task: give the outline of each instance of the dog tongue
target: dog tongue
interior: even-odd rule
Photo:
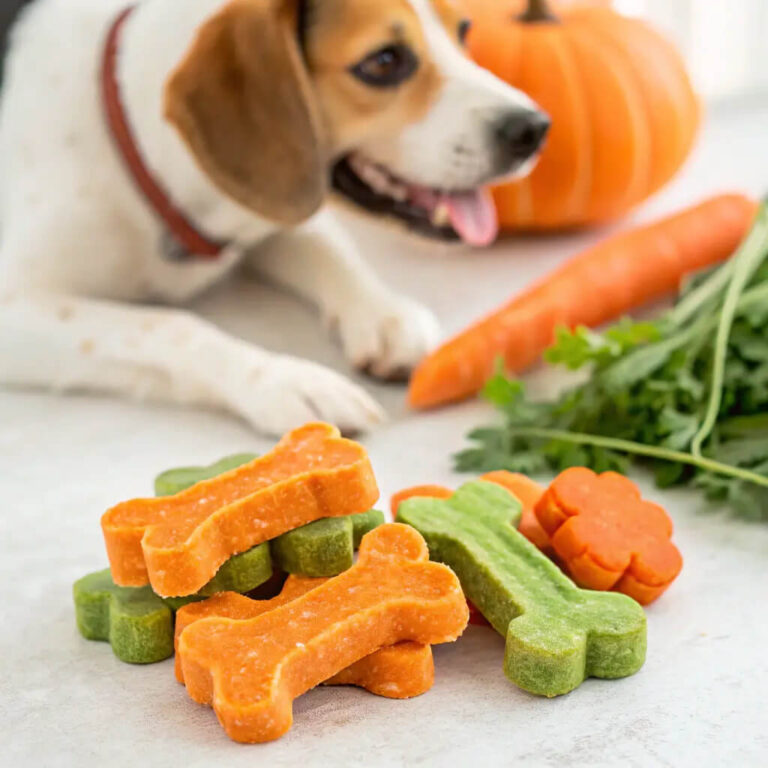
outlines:
[[[489,245],[497,238],[499,228],[496,208],[492,196],[488,190],[479,190],[470,192],[445,194],[441,199],[441,203],[447,205],[452,226],[460,236],[464,242],[473,246],[480,247]]]

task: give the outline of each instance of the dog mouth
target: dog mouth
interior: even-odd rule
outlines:
[[[497,238],[499,227],[495,205],[489,191],[485,189],[442,190],[415,184],[399,178],[383,167],[355,153],[342,158],[333,168],[332,181],[335,190],[361,208],[375,215],[392,217],[401,221],[410,229],[426,237],[452,241],[459,240],[476,247],[487,246]]]

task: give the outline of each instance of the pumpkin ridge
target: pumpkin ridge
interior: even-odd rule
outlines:
[[[594,129],[591,121],[589,108],[586,106],[588,90],[582,70],[577,66],[578,52],[574,46],[572,38],[563,36],[563,42],[568,52],[574,82],[578,83],[578,98],[575,103],[580,104],[579,115],[579,120],[584,136],[579,161],[584,178],[576,195],[573,205],[565,217],[565,226],[577,225],[587,216],[593,191],[595,154],[594,147]]]
[[[501,225],[507,229],[528,230],[566,229],[599,223],[629,211],[669,180],[690,153],[700,116],[699,104],[682,61],[674,46],[651,26],[603,6],[578,2],[568,6],[549,0],[559,23],[527,23],[516,18],[526,7],[526,0],[468,0],[468,8],[485,9],[474,16],[475,25],[469,39],[469,49],[477,61],[538,102],[554,122],[540,161],[527,180],[507,181],[494,190]],[[519,58],[519,67],[509,66]]]
[[[589,28],[589,35],[599,38],[599,44],[603,50],[610,50],[615,61],[620,61],[626,76],[625,87],[629,90],[629,81],[639,108],[637,112],[638,126],[642,126],[645,149],[650,161],[643,161],[642,152],[636,152],[637,182],[630,187],[628,206],[632,206],[648,196],[659,187],[654,184],[654,169],[660,165],[661,148],[659,144],[660,137],[653,132],[651,114],[651,102],[644,84],[644,76],[625,46],[627,41],[619,41],[604,27],[615,19],[609,19],[597,24],[593,23]],[[679,126],[676,119],[675,123],[679,133]]]
[[[677,53],[670,42],[656,33],[649,25],[640,23],[630,28],[627,19],[622,18],[615,28],[621,31],[622,41],[615,41],[615,45],[621,45],[626,51],[628,60],[634,65],[634,52],[641,48],[654,49],[654,55],[645,54],[645,58],[653,69],[653,88],[640,88],[644,95],[649,91],[658,92],[663,91],[667,103],[662,112],[667,123],[664,127],[663,141],[659,148],[661,157],[653,165],[656,172],[652,175],[648,191],[649,195],[658,190],[673,176],[689,153],[695,141],[700,114],[699,104],[693,92],[689,76],[677,59]],[[673,144],[669,140],[671,123],[677,140]],[[643,79],[648,79],[640,67],[635,67]],[[643,36],[642,46],[637,39],[639,35]],[[674,77],[670,77],[669,72],[674,69]]]
[[[582,138],[575,137],[577,143],[589,137],[589,124],[584,118],[581,108],[581,87],[575,72],[570,51],[564,41],[562,34],[544,34],[540,32],[535,43],[540,52],[544,49],[541,58],[550,61],[545,71],[537,70],[532,72],[534,78],[526,78],[529,85],[533,79],[534,87],[530,89],[535,93],[540,93],[544,89],[535,81],[545,77],[550,83],[554,78],[554,64],[563,89],[558,93],[558,111],[567,108],[570,114],[566,125],[573,125],[577,120]],[[542,219],[549,220],[552,216],[551,206],[559,204],[537,188],[546,186],[545,169],[539,174],[530,176],[524,180],[529,194],[527,223],[531,226],[536,226]],[[583,176],[589,173],[589,163],[579,162],[573,172],[572,188],[559,195],[562,201],[567,201],[566,206],[577,208],[579,203],[579,191],[584,185]]]
[[[591,220],[604,220],[625,209],[637,200],[639,194],[635,192],[642,180],[643,169],[641,159],[644,137],[646,148],[648,143],[641,130],[646,127],[639,116],[640,106],[628,83],[626,75],[592,35],[591,25],[578,24],[571,31],[571,40],[581,64],[583,75],[588,84],[586,102],[593,128],[594,178],[588,215]]]

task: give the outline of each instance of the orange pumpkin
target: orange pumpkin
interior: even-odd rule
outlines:
[[[700,108],[681,57],[672,45],[642,21],[621,16],[609,8],[586,4],[551,4],[544,0],[498,0],[494,6],[487,0],[469,0],[474,22],[468,41],[470,52],[476,61],[533,98],[552,117],[553,127],[539,164],[529,178],[502,186],[495,191],[501,225],[511,229],[536,230],[571,228],[616,218],[651,195],[673,176],[691,151],[700,121]]]

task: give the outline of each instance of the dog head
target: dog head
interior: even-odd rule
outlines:
[[[423,234],[483,244],[496,237],[496,220],[491,199],[482,189],[493,181],[530,170],[548,130],[549,120],[528,98],[472,63],[461,50],[470,25],[457,9],[456,0],[232,0],[202,26],[184,59],[172,74],[166,86],[166,117],[174,124],[202,168],[224,193],[266,218],[288,226],[304,220],[320,207],[330,186],[369,212],[397,218]]]

